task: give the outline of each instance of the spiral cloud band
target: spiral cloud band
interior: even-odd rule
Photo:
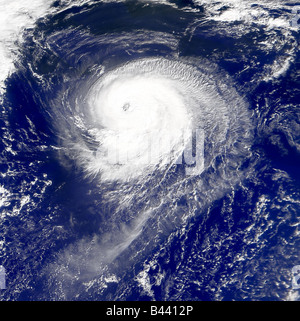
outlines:
[[[110,68],[103,66],[82,82],[82,86],[73,89],[61,96],[64,117],[60,118],[65,122],[57,124],[61,132],[62,142],[72,159],[76,161],[88,176],[95,177],[101,188],[101,196],[105,201],[105,206],[115,209],[104,216],[101,226],[104,235],[91,245],[89,238],[76,246],[88,249],[78,256],[66,252],[53,270],[64,271],[64,255],[72,257],[73,266],[84,260],[85,266],[80,268],[80,276],[95,275],[106,265],[130,252],[134,252],[143,243],[143,254],[147,251],[146,244],[155,236],[156,242],[176,228],[185,224],[189,217],[197,215],[199,206],[203,208],[221,196],[232,186],[240,181],[245,172],[243,164],[249,155],[252,137],[252,125],[247,103],[238,93],[230,77],[213,64],[203,59],[181,59],[149,58],[133,60],[119,66]],[[183,211],[179,204],[183,198],[188,202],[188,211]]]

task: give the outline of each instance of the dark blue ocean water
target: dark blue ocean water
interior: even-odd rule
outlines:
[[[299,87],[299,33],[295,30],[288,31],[275,27],[271,29],[256,22],[228,21],[209,20],[206,8],[189,1],[172,1],[176,6],[129,1],[118,3],[99,3],[68,8],[39,21],[34,28],[25,32],[25,42],[20,49],[21,54],[16,71],[6,80],[6,89],[1,109],[0,130],[2,203],[0,209],[0,240],[3,245],[0,255],[0,265],[5,266],[7,288],[0,292],[1,300],[267,300],[284,300],[297,297],[298,290],[292,289],[292,267],[300,264],[299,251],[300,180],[299,171],[300,156]],[[95,274],[81,278],[80,268],[90,256],[102,256],[101,250],[93,250],[86,256],[79,254],[88,251],[87,243],[97,242],[115,231],[110,223],[141,212],[145,202],[155,203],[155,194],[164,194],[168,186],[154,187],[149,185],[149,198],[138,194],[128,210],[124,209],[121,216],[114,216],[118,205],[107,203],[97,180],[87,179],[66,146],[61,143],[68,134],[73,140],[74,124],[70,119],[82,112],[71,108],[75,99],[82,99],[80,93],[96,79],[95,68],[103,65],[108,71],[128,61],[150,57],[161,57],[171,59],[206,59],[217,65],[232,78],[241,96],[248,102],[249,122],[254,127],[250,155],[241,165],[240,171],[245,173],[240,181],[197,207],[185,196],[175,200],[177,213],[186,213],[193,207],[194,214],[184,226],[162,220],[162,229],[157,228],[157,218],[150,219],[144,233],[132,243],[107,267],[99,268]],[[272,77],[273,66],[285,62],[293,54],[293,59],[286,71],[277,77]],[[173,184],[181,177],[180,168],[172,174]],[[122,197],[122,192],[117,185],[109,187]],[[57,126],[65,126],[66,130],[59,133]],[[53,6],[58,8],[62,5],[58,0]],[[206,180],[205,172],[200,179]],[[264,45],[273,42],[271,47]]]

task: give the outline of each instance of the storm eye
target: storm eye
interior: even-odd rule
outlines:
[[[123,109],[125,112],[129,110],[130,106],[131,107],[129,103],[125,103],[122,108],[123,108]]]

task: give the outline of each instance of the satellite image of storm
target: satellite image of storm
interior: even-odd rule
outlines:
[[[300,2],[288,0],[0,0],[0,301],[300,301],[300,91],[299,50]],[[132,315],[137,316],[140,310],[132,307]],[[108,312],[118,314],[117,306]]]

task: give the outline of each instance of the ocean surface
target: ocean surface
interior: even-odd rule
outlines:
[[[84,1],[17,0],[8,2],[0,0],[0,29],[0,266],[5,269],[5,289],[0,289],[0,300],[190,300],[201,301],[244,300],[300,300],[300,287],[295,267],[300,265],[300,142],[299,3],[279,0],[244,0]]]

